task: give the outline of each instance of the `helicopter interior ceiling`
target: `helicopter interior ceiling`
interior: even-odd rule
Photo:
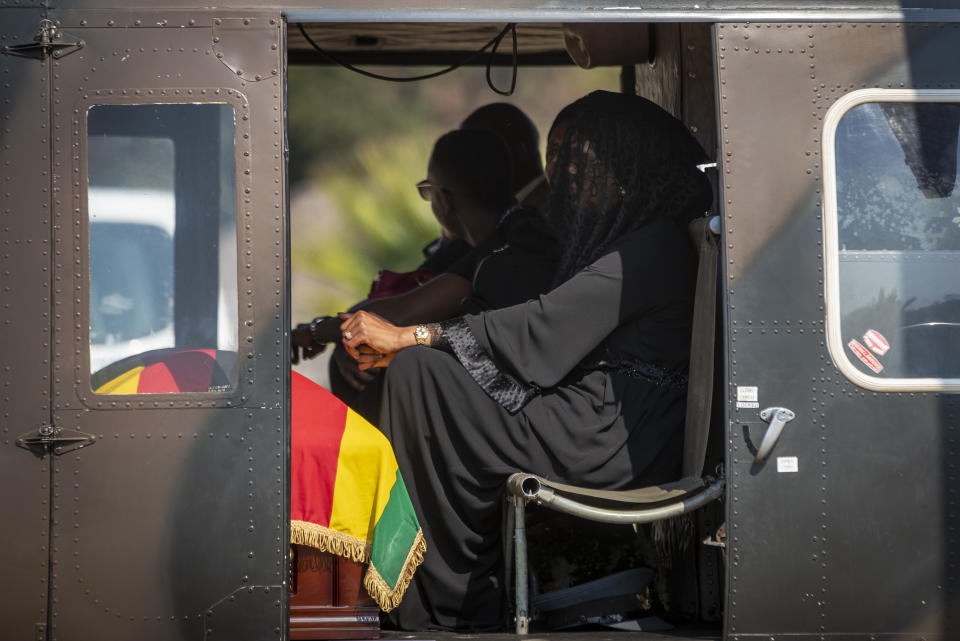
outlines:
[[[331,60],[315,50],[311,40],[322,50],[345,62],[354,63],[413,65],[420,64],[447,64],[458,61],[488,46],[484,51],[463,64],[486,65],[492,54],[495,64],[511,64],[513,60],[513,42],[506,23],[303,23],[291,23],[288,30],[288,56],[292,64],[332,64]],[[517,24],[517,62],[526,65],[570,65],[572,61],[565,47],[563,26],[558,23]],[[502,33],[503,37],[496,48],[491,42]]]

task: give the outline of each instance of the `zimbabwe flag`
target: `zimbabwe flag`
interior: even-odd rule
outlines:
[[[153,350],[124,358],[105,367],[94,373],[91,378],[91,386],[97,394],[124,394],[205,392],[228,391],[232,389],[231,378],[236,366],[236,352],[212,349],[173,347]]]
[[[364,586],[383,611],[390,611],[398,605],[416,569],[423,560],[426,544],[401,476],[390,444],[384,435],[332,394],[307,378],[294,372],[291,381],[291,543],[308,546],[368,564],[364,577]]]

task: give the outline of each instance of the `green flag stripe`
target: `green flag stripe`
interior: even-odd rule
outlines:
[[[390,492],[390,498],[375,526],[371,554],[371,561],[381,576],[391,589],[395,588],[405,562],[420,529],[412,504],[398,469],[395,482]]]

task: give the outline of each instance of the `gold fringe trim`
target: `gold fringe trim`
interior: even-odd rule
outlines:
[[[417,568],[422,564],[426,550],[426,542],[422,534],[422,530],[418,530],[415,540],[403,564],[396,586],[390,586],[381,576],[372,562],[368,566],[363,579],[364,586],[370,595],[384,612],[389,612],[398,606],[404,595]]]
[[[388,612],[397,607],[401,601],[417,568],[422,564],[426,548],[426,542],[420,529],[405,560],[399,577],[395,586],[390,586],[382,577],[370,559],[371,543],[361,539],[307,521],[291,520],[290,544],[307,546],[361,563],[368,564],[363,579],[365,589],[383,611]]]
[[[290,543],[310,547],[346,558],[359,563],[369,563],[372,543],[307,521],[290,520]]]

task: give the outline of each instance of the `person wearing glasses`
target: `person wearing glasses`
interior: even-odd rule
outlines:
[[[499,135],[489,130],[468,128],[452,131],[440,137],[435,144],[428,165],[427,178],[415,185],[421,196],[428,201],[439,223],[450,236],[463,239],[472,249],[440,275],[404,294],[364,301],[350,311],[362,309],[399,324],[437,322],[460,314],[501,307],[525,301],[549,289],[559,254],[558,244],[547,222],[536,208],[516,204],[512,188],[512,162],[508,148]],[[333,392],[371,422],[375,422],[379,404],[378,386],[371,386],[374,374],[360,371],[340,344],[340,316],[319,317],[294,329],[290,339],[295,363],[300,351],[308,358],[321,351],[326,343],[335,342],[339,347],[332,357],[331,371],[335,368],[349,387],[337,384],[333,375]]]
[[[536,126],[526,113],[514,105],[503,101],[482,106],[468,114],[458,129],[481,129],[494,132],[505,142],[510,155],[512,171],[511,183],[517,203],[538,209],[541,213],[545,212],[548,188],[539,151],[539,133]],[[386,270],[381,271],[370,292],[368,299],[400,294],[419,286],[446,271],[471,250],[470,245],[453,231],[442,226],[442,234],[423,249],[424,261],[415,271],[399,274]],[[421,196],[429,201],[429,192],[421,188]]]
[[[511,188],[517,203],[538,209],[543,214],[545,210],[548,190],[539,149],[539,133],[536,126],[526,113],[514,105],[502,101],[481,106],[469,114],[458,129],[481,129],[494,132],[506,143],[511,162]],[[368,295],[367,300],[405,293],[445,272],[471,250],[471,246],[454,231],[441,225],[442,233],[422,250],[425,261],[412,272],[396,273],[389,270],[381,270]],[[428,181],[424,181],[420,196],[429,201]],[[337,379],[332,373],[332,381]]]

